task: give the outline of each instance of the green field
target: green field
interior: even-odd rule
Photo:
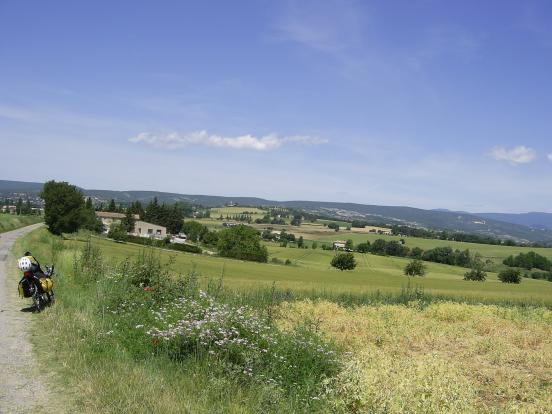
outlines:
[[[30,249],[45,263],[56,262],[56,305],[39,315],[32,315],[40,335],[32,335],[33,345],[43,353],[39,361],[42,371],[50,373],[49,385],[64,402],[68,412],[99,413],[131,412],[196,413],[290,413],[303,412],[355,414],[360,413],[493,413],[549,412],[550,403],[552,283],[525,279],[521,285],[503,285],[491,273],[486,283],[462,282],[463,268],[428,263],[429,276],[414,281],[426,287],[421,296],[401,296],[401,292],[409,280],[401,274],[406,259],[357,254],[359,265],[353,272],[340,272],[327,266],[333,251],[268,246],[271,258],[292,259],[292,266],[245,262],[209,256],[159,250],[144,253],[144,246],[118,243],[84,234],[61,239],[40,228],[17,241],[12,252]],[[196,316],[180,306],[205,306],[209,320],[197,312],[204,333],[226,334],[228,325],[211,315],[228,315],[232,308],[244,323],[259,316],[271,326],[266,332],[279,335],[270,351],[254,348],[253,354],[237,354],[233,344],[215,357],[219,344],[201,341],[204,353],[187,347],[200,342],[186,333],[169,340],[167,347],[152,339],[148,332],[168,316],[165,327],[172,328],[173,316],[180,320]],[[391,293],[382,299],[348,303],[335,294],[352,295],[376,291]],[[134,278],[152,274],[147,292]],[[206,278],[218,279],[223,271],[225,290],[216,282],[205,287]],[[257,361],[251,378],[241,366],[248,367],[251,361]],[[192,279],[192,267],[202,274],[198,284]],[[273,284],[288,290],[259,289]],[[282,362],[282,351],[295,365]],[[243,311],[242,305],[254,312],[245,318]],[[273,372],[283,372],[275,386]],[[252,323],[254,336],[259,334],[257,322]],[[199,288],[206,290],[208,298],[204,300]],[[242,360],[236,355],[251,355]],[[150,256],[154,261],[140,261]]]
[[[409,282],[409,278],[403,275],[403,268],[409,260],[404,258],[378,256],[369,254],[356,254],[358,266],[354,271],[344,272],[331,268],[329,264],[334,252],[317,249],[282,248],[274,244],[267,244],[270,257],[282,260],[291,259],[292,265],[253,263],[205,255],[163,251],[163,258],[175,257],[171,268],[175,273],[184,274],[194,267],[204,280],[218,278],[224,270],[224,282],[227,286],[251,289],[269,287],[275,281],[278,288],[307,291],[324,291],[338,293],[348,293],[365,294],[377,291],[384,293],[399,293]],[[538,280],[526,279],[519,285],[504,284],[497,280],[496,274],[488,273],[487,281],[482,283],[463,281],[463,275],[467,269],[459,267],[427,262],[428,272],[427,277],[411,279],[410,283],[423,287],[426,293],[452,298],[486,302],[514,302],[552,305],[552,283]],[[93,236],[93,243],[101,248],[105,255],[120,258],[133,256],[144,247],[128,244],[117,243]],[[75,240],[71,242],[82,245],[83,241]],[[512,250],[510,248],[490,246],[500,249]]]
[[[34,215],[18,215],[4,214],[0,213],[0,233],[10,231],[18,228],[37,223],[43,221],[43,217]]]

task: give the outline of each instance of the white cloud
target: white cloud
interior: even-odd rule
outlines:
[[[548,160],[552,162],[552,153],[551,153],[547,155]]]
[[[327,143],[328,141],[319,137],[305,136],[294,136],[280,137],[276,134],[272,134],[261,137],[256,137],[250,134],[234,137],[227,137],[210,134],[207,131],[203,130],[189,133],[180,133],[174,132],[162,135],[147,132],[143,132],[128,140],[133,143],[144,143],[159,148],[170,149],[174,149],[192,145],[198,145],[219,148],[244,149],[259,151],[268,151],[277,149],[287,143],[293,143],[307,145],[317,145]]]
[[[536,157],[536,153],[534,149],[528,147],[522,146],[518,146],[511,149],[508,149],[504,147],[496,147],[492,149],[489,155],[496,160],[501,161],[506,161],[513,165],[526,164],[532,162]]]

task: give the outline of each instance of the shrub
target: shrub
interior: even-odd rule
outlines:
[[[421,276],[421,277],[425,276],[426,272],[426,267],[424,263],[420,260],[415,259],[411,261],[405,266],[404,270],[404,274],[408,276]]]
[[[520,270],[514,269],[508,269],[501,271],[498,275],[498,279],[504,283],[512,283],[517,284],[521,283],[521,274]]]
[[[188,244],[180,244],[172,243],[165,246],[165,247],[170,249],[173,250],[192,253],[201,254],[203,250],[199,247],[194,245]]]
[[[464,280],[471,281],[485,281],[486,279],[486,273],[481,266],[474,266],[472,269],[464,274]]]
[[[410,252],[410,256],[413,258],[418,259],[422,259],[422,258],[424,251],[419,247],[414,247]]]
[[[353,253],[337,253],[333,258],[330,265],[342,271],[347,270],[353,270],[356,266],[356,262]]]
[[[116,223],[111,225],[109,231],[107,235],[108,237],[117,241],[123,241],[127,240],[128,237],[127,232],[123,224],[119,223]]]
[[[370,243],[368,242],[363,242],[358,244],[356,250],[360,253],[368,253],[370,250]]]

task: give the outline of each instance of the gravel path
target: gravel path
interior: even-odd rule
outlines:
[[[30,321],[37,316],[31,313],[20,312],[22,308],[29,306],[28,300],[24,301],[18,298],[16,282],[12,278],[8,277],[11,267],[16,265],[15,260],[8,254],[15,240],[42,225],[37,224],[0,234],[0,413],[54,412],[47,402],[48,393],[41,381],[34,361],[33,350],[28,338]]]

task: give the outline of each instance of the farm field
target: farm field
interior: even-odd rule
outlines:
[[[372,242],[378,239],[383,239],[387,241],[394,240],[399,241],[401,238],[405,240],[405,245],[410,248],[418,247],[426,250],[438,247],[449,246],[454,249],[464,250],[468,249],[473,252],[477,252],[486,259],[490,259],[496,264],[501,264],[504,258],[524,252],[533,251],[546,257],[552,260],[552,248],[524,247],[495,245],[452,241],[444,240],[394,236],[368,232],[372,228],[377,231],[380,227],[353,228],[350,230],[342,229],[337,232],[333,230],[323,226],[322,222],[331,222],[329,221],[319,220],[316,222],[303,222],[300,226],[282,225],[252,224],[250,225],[260,231],[272,226],[273,230],[284,230],[298,237],[302,236],[308,246],[313,241],[330,244],[336,240],[346,240],[351,239],[356,244],[367,241]],[[213,219],[203,219],[199,221],[206,225],[211,229],[218,229],[222,228],[221,222]],[[244,211],[245,207],[240,207],[238,210]]]
[[[335,351],[324,353],[330,362],[339,359],[339,365],[330,368],[318,394],[305,400],[285,391],[286,383],[296,390],[296,373],[307,373],[321,365],[310,365],[315,353],[304,360],[298,359],[292,377],[286,378],[276,393],[274,385],[235,377],[217,369],[216,360],[198,356],[176,361],[152,340],[145,331],[158,321],[145,306],[151,294],[138,287],[130,295],[119,287],[139,268],[126,265],[120,275],[108,264],[115,259],[137,260],[143,247],[96,238],[91,238],[92,248],[97,247],[104,253],[86,265],[84,238],[61,240],[40,229],[18,241],[13,251],[29,248],[47,264],[54,260],[58,263],[57,294],[58,302],[37,319],[46,334],[33,336],[34,345],[44,351],[40,363],[56,375],[52,379],[54,386],[77,391],[74,410],[80,412],[181,412],[278,413],[317,412],[351,414],[358,413],[545,413],[551,405],[552,355],[552,323],[550,282],[525,280],[518,286],[501,285],[492,276],[483,284],[460,281],[463,269],[429,263],[430,275],[418,281],[432,292],[441,290],[455,300],[471,295],[484,302],[511,297],[511,303],[545,304],[549,307],[471,304],[439,300],[426,303],[424,297],[401,304],[378,303],[349,307],[328,300],[325,291],[360,292],[377,286],[397,293],[407,278],[400,273],[406,260],[367,255],[359,258],[359,268],[353,272],[341,272],[327,268],[332,252],[270,246],[270,257],[289,258],[296,262],[295,266],[249,263],[199,255],[161,251],[161,259],[184,280],[194,266],[205,277],[218,277],[224,265],[224,284],[238,289],[229,292],[234,302],[249,304],[259,310],[272,309],[273,328],[289,339],[306,327],[315,327],[316,335]],[[248,294],[260,286],[271,286],[272,279],[294,291],[319,288],[320,298],[279,302],[274,305]],[[168,302],[153,315],[171,313]]]
[[[43,221],[43,217],[34,215],[24,216],[19,215],[4,214],[0,213],[0,233],[12,230],[18,228],[37,223]]]
[[[275,281],[278,288],[307,291],[327,291],[337,293],[348,293],[365,294],[377,291],[385,293],[398,293],[409,284],[409,279],[403,275],[403,269],[409,260],[404,258],[388,257],[366,254],[356,254],[358,266],[353,272],[340,272],[329,265],[334,252],[317,249],[284,248],[268,242],[269,260],[276,258],[282,261],[290,259],[293,265],[269,264],[240,261],[212,256],[162,251],[163,258],[174,257],[173,271],[183,274],[194,268],[199,272],[203,280],[218,278],[224,270],[224,283],[228,286],[248,289],[270,287]],[[538,280],[526,279],[519,285],[504,284],[497,280],[496,274],[488,273],[487,281],[483,283],[469,282],[462,280],[465,268],[432,263],[427,263],[428,273],[427,277],[411,279],[410,283],[425,289],[426,293],[453,298],[487,301],[501,301],[552,305],[552,283]],[[101,248],[106,257],[123,258],[133,256],[144,247],[129,244],[115,243],[109,240],[93,237],[93,244]],[[70,242],[76,245],[83,244],[82,240]]]

